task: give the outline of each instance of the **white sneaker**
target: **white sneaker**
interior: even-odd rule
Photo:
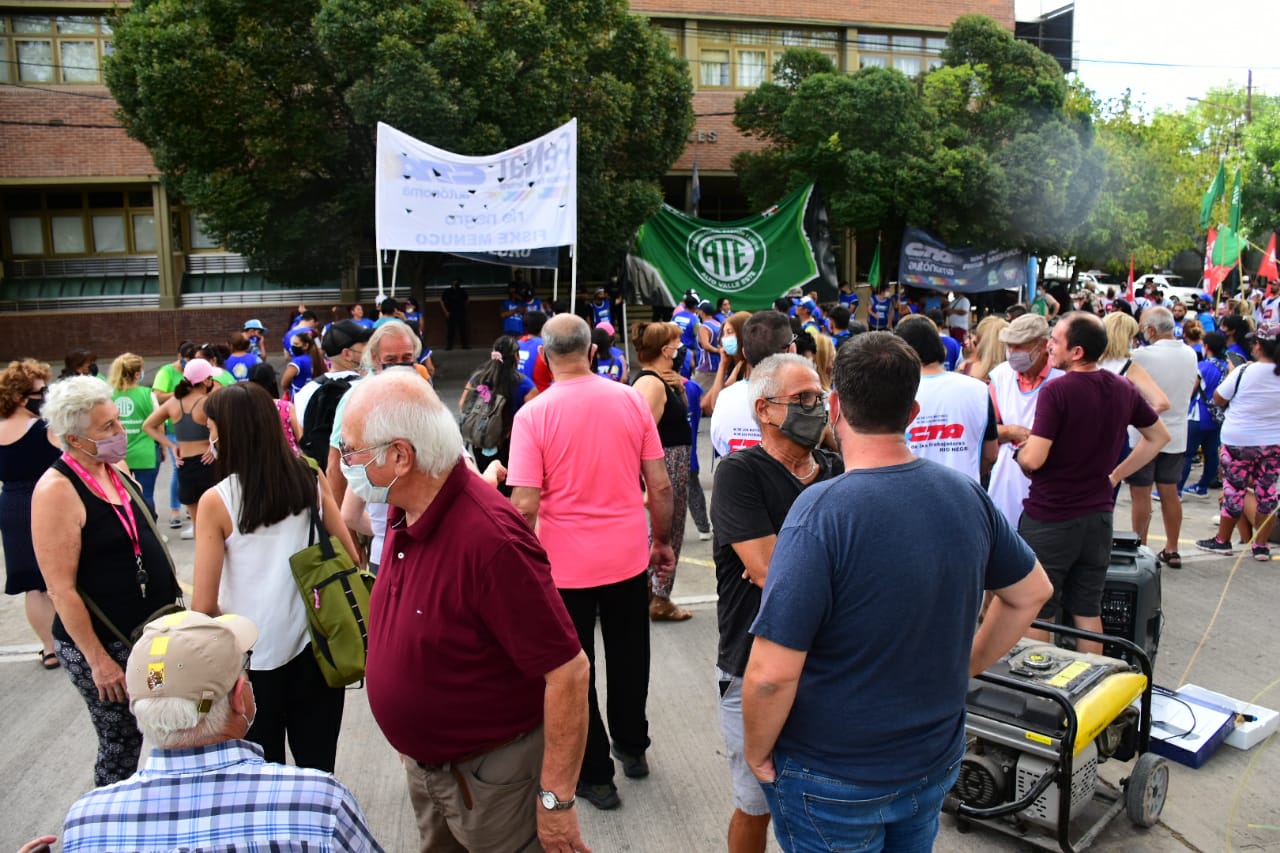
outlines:
[[[712,534],[710,531],[702,532],[700,531],[698,534],[698,539],[702,541],[706,541],[712,539]]]
[[[181,530],[180,538],[184,540],[190,540],[194,539],[194,524],[189,524]]]

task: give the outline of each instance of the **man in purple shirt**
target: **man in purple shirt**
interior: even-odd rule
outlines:
[[[1099,368],[1098,361],[1107,345],[1106,332],[1099,317],[1083,312],[1068,313],[1053,328],[1048,347],[1050,364],[1067,373],[1040,389],[1031,435],[1013,457],[1032,480],[1017,531],[1033,550],[1053,582],[1054,593],[1039,614],[1041,619],[1054,620],[1064,606],[1077,627],[1102,633],[1101,599],[1110,558],[1114,486],[1150,461],[1169,440],[1169,432],[1155,412],[1129,380]],[[1136,428],[1142,437],[1129,456],[1116,466],[1127,425]],[[1101,643],[1080,640],[1080,651],[1101,653]],[[1046,633],[1033,630],[1027,636],[1049,640]]]

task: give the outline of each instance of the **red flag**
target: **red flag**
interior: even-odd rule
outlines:
[[[1265,253],[1264,258],[1259,267],[1256,274],[1259,277],[1265,277],[1270,282],[1280,279],[1280,272],[1277,268],[1277,234],[1273,231]],[[1270,293],[1270,284],[1268,288],[1268,293]]]
[[[1134,286],[1135,282],[1134,271],[1134,263],[1133,256],[1130,257],[1130,262],[1127,293],[1126,300],[1132,305],[1135,300]]]
[[[1217,229],[1209,227],[1207,235],[1204,264],[1203,285],[1210,297],[1214,296],[1218,285],[1222,279],[1217,276],[1218,268],[1214,267],[1212,260],[1213,249],[1217,238]]]

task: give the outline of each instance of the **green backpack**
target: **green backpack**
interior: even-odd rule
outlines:
[[[290,556],[290,565],[307,615],[312,651],[328,686],[337,688],[351,684],[364,678],[368,641],[368,616],[374,575],[358,568],[339,540],[327,534],[323,527],[317,504],[311,507],[311,528],[308,547]]]

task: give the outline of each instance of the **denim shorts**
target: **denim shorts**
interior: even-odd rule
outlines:
[[[721,691],[719,703],[720,724],[725,743],[732,781],[734,807],[748,815],[757,816],[767,814],[769,810],[763,791],[747,763],[744,754],[744,734],[742,712],[742,677],[730,675],[717,667],[716,674]]]
[[[942,801],[959,776],[960,756],[942,768],[902,784],[885,786],[861,784],[819,773],[775,749],[773,757],[778,776],[772,783],[761,783],[772,815],[777,839],[786,853],[828,853],[832,851],[893,851],[897,853],[930,853],[938,832]]]

